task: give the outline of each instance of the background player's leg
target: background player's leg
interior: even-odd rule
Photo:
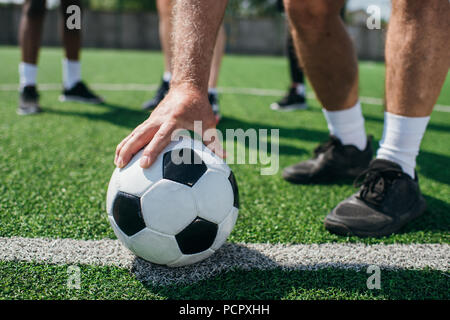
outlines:
[[[345,145],[353,145],[362,151],[366,148],[367,142],[361,108],[358,102],[358,67],[355,49],[341,17],[341,10],[346,0],[285,0],[285,5],[293,35],[294,43],[302,65],[315,92],[324,109],[324,114],[327,120],[330,133],[335,136]]]
[[[61,0],[61,11],[64,18],[61,21],[61,30],[63,46],[65,51],[65,56],[68,60],[73,61],[80,61],[81,43],[81,30],[75,29],[70,30],[66,26],[66,20],[71,15],[67,13],[67,8],[71,5],[78,5],[81,9],[81,0]]]
[[[209,99],[213,109],[216,119],[218,123],[221,117],[220,113],[218,97],[217,86],[220,70],[222,59],[225,51],[226,43],[226,33],[223,23],[219,30],[217,37],[213,55],[208,86]]]
[[[61,21],[61,29],[62,41],[65,53],[65,59],[63,59],[63,80],[65,89],[69,89],[73,88],[75,84],[81,80],[80,52],[81,50],[81,30],[74,29],[70,31],[66,26],[66,21],[69,16],[67,13],[67,7],[72,4],[77,5],[81,7],[81,1],[77,1],[61,0],[61,11],[63,18]]]
[[[60,7],[63,18],[61,21],[61,28],[62,40],[65,53],[65,57],[62,62],[63,68],[63,78],[64,88],[63,93],[60,98],[61,101],[75,101],[96,104],[102,103],[103,99],[94,94],[82,81],[81,74],[81,64],[80,60],[82,31],[79,29],[68,29],[66,25],[66,21],[74,12],[67,13],[67,8],[72,5],[75,5],[82,9],[81,0],[61,0],[61,5]]]
[[[223,24],[219,29],[212,59],[212,63],[211,68],[209,82],[208,84],[209,88],[216,88],[218,81],[222,59],[225,51],[226,41],[226,32]]]
[[[317,148],[314,157],[310,160],[301,162],[285,169],[282,176],[287,180],[294,183],[306,183],[333,182],[342,178],[354,178],[368,166],[372,155],[371,145],[366,136],[361,107],[358,101],[358,68],[356,54],[352,43],[343,23],[340,13],[345,0],[284,0],[285,6],[291,27],[295,46],[303,68],[323,107],[323,112],[325,116],[331,136],[329,141]]]
[[[295,45],[302,65],[323,107],[330,111],[347,109],[353,107],[358,99],[358,71],[356,55],[353,45],[340,16],[340,11],[346,0],[285,0],[285,7],[292,30]]]
[[[300,66],[300,62],[299,62],[293,41],[292,36],[291,30],[288,30],[286,40],[286,49],[288,57],[288,61],[291,83],[289,89],[287,93],[280,101],[272,103],[270,107],[272,110],[287,111],[298,109],[303,109],[307,108],[305,94],[306,96],[303,71]]]
[[[298,88],[299,85],[304,85],[304,75],[302,70],[296,53],[292,36],[292,32],[289,30],[286,43],[288,56],[289,65],[291,80],[291,86],[293,87],[297,87],[297,89],[300,90],[303,88]]]
[[[23,6],[19,30],[19,41],[21,49],[21,62],[19,65],[20,87],[20,92],[18,114],[23,115],[39,113],[41,110],[39,106],[39,96],[36,88],[37,66],[39,51],[40,46],[44,20],[45,16],[46,4],[45,0],[26,0]]]
[[[157,0],[157,6],[159,21],[159,34],[162,51],[164,55],[164,70],[167,81],[170,81],[171,65],[172,52],[171,51],[171,38],[172,28],[171,15],[173,7],[173,0]]]
[[[417,1],[392,1],[393,11],[389,26],[386,45],[386,103],[385,124],[383,136],[378,153],[378,157],[399,163],[405,172],[414,177],[415,160],[432,110],[436,102],[446,77],[450,64],[450,4],[447,0]]]
[[[38,55],[40,46],[46,7],[46,0],[26,0],[23,6],[19,30],[19,40],[22,56],[22,62],[36,65],[38,61]]]
[[[171,19],[173,6],[173,0],[156,0],[159,22],[159,34],[160,42],[162,50],[164,57],[164,73],[162,78],[161,83],[154,97],[151,99],[143,103],[142,108],[145,110],[151,110],[155,108],[165,96],[168,92],[171,78],[171,62],[172,56],[171,45],[172,23]]]

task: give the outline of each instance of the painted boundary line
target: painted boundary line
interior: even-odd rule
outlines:
[[[62,239],[30,238],[15,237],[7,238],[2,237],[0,241],[0,261],[16,261],[65,265],[78,264],[97,266],[114,266],[131,270],[139,280],[152,283],[156,285],[166,285],[178,283],[190,283],[209,278],[223,272],[234,270],[271,270],[275,269],[290,270],[315,270],[329,268],[356,270],[364,270],[370,265],[378,265],[381,269],[394,270],[417,269],[428,268],[445,272],[450,271],[450,244],[381,244],[369,245],[353,243],[297,244],[293,245],[281,244],[249,244],[241,243],[233,244],[227,243],[219,250],[209,258],[192,266],[177,268],[170,268],[152,264],[135,257],[117,240],[106,239],[102,240],[84,240]]]
[[[281,96],[285,94],[285,90],[272,89],[250,88],[226,87],[218,87],[218,93],[231,94],[256,95],[257,96]],[[135,84],[131,83],[129,84],[92,84],[92,89],[107,91],[152,91],[158,88],[158,84],[153,84],[149,85],[145,84]],[[370,97],[362,97],[359,98],[362,103],[370,105],[383,105],[384,101],[380,98]],[[61,84],[39,84],[39,90],[46,91],[61,90]],[[18,84],[0,84],[0,91],[18,91]],[[434,111],[446,112],[450,112],[450,106],[437,104],[434,109]],[[309,92],[306,96],[310,99],[316,99],[314,92]]]

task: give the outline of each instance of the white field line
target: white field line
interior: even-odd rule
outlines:
[[[262,96],[281,96],[285,94],[285,90],[273,89],[251,88],[227,87],[221,87],[217,89],[219,93],[232,94],[238,94]],[[136,84],[130,83],[128,84],[92,84],[92,89],[107,91],[152,91],[157,89],[158,85],[156,84]],[[383,105],[383,99],[379,98],[361,96],[360,100],[362,103],[370,105]],[[61,84],[39,84],[39,90],[48,91],[61,90]],[[0,84],[0,91],[18,91],[18,84]],[[450,112],[450,106],[437,104],[434,109],[434,111],[446,112]],[[315,94],[311,92],[306,95],[310,99],[316,99]]]
[[[170,268],[152,264],[137,258],[132,254],[116,240],[107,239],[101,240],[86,240],[31,238],[14,237],[10,238],[0,238],[0,261],[16,261],[64,265],[79,264],[97,266],[115,266],[128,269],[134,273],[138,279],[158,285],[166,285],[176,283],[190,283],[209,278],[219,273],[234,270],[270,270],[274,269],[291,270],[315,270],[327,268],[345,269],[358,271],[365,270],[370,265],[375,265],[384,270],[402,270],[411,269],[418,270],[426,268],[448,272],[450,268],[450,244],[381,244],[369,245],[354,243],[296,244],[249,244],[243,243],[233,244],[227,243],[219,250],[209,258],[199,263],[189,266],[177,268]]]

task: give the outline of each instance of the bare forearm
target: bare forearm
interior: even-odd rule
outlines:
[[[215,128],[215,118],[207,96],[207,89],[211,62],[217,34],[222,21],[227,1],[223,0],[176,0],[174,11],[173,33],[172,78],[169,92],[146,121],[139,126],[116,147],[115,164],[122,169],[140,149],[145,148],[139,164],[144,168],[148,168],[169,143],[173,132],[178,129],[197,130],[194,126],[194,121],[201,121],[202,125],[199,133],[206,145],[220,156],[224,154],[217,134],[210,135],[205,139],[204,131]]]
[[[173,26],[174,30],[173,41],[173,59],[172,63],[173,77],[171,83],[172,88],[185,85],[196,88],[205,93],[207,89],[210,71],[210,67],[217,35],[220,26],[222,22],[227,2],[227,0],[177,0],[175,5]]]

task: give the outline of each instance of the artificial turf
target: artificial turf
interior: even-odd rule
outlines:
[[[88,239],[115,238],[105,213],[105,197],[108,181],[114,168],[113,161],[115,145],[149,115],[140,110],[141,103],[152,96],[152,91],[98,91],[108,102],[101,107],[73,103],[60,103],[57,99],[60,91],[41,91],[41,103],[45,112],[38,116],[20,117],[16,115],[18,93],[14,91],[0,91],[1,112],[0,123],[0,237],[13,236]],[[342,242],[387,243],[449,243],[450,175],[448,168],[450,157],[450,113],[434,111],[422,144],[422,150],[417,160],[420,185],[428,204],[427,213],[407,226],[397,234],[380,239],[370,238],[342,237],[330,234],[323,228],[323,219],[332,208],[355,191],[350,183],[308,186],[291,185],[281,178],[281,170],[275,176],[260,176],[261,165],[231,165],[239,185],[241,206],[236,226],[228,241],[235,242],[308,243]],[[308,100],[309,109],[290,113],[280,113],[269,110],[269,104],[279,97],[238,94],[221,94],[220,100],[223,119],[218,128],[267,129],[279,129],[280,170],[287,165],[309,158],[314,147],[328,136],[326,125],[317,100]],[[229,297],[243,297],[253,294],[246,289],[229,287],[226,282],[253,276],[287,278],[285,287],[277,292],[269,290],[259,297],[286,298],[328,297],[357,298],[399,298],[419,297],[420,281],[404,292],[398,291],[375,295],[371,292],[337,289],[327,296],[327,287],[322,283],[305,287],[291,284],[311,276],[308,272],[286,273],[276,271],[259,274],[234,272],[192,287],[147,291],[138,282],[135,289],[122,293],[83,293],[85,298],[120,298],[122,294],[128,298],[183,297],[176,292],[186,292],[185,298],[202,296],[201,287],[223,285]],[[83,50],[83,78],[89,83],[154,84],[159,83],[163,68],[162,54],[155,52],[104,50]],[[225,56],[218,86],[227,87],[285,89],[288,84],[287,61],[281,57]],[[383,98],[384,63],[360,62],[361,96]],[[45,48],[41,52],[38,83],[61,83],[61,49]],[[0,47],[1,72],[0,84],[18,84],[17,66],[20,58],[19,50],[14,47]],[[0,263],[1,280],[12,269],[16,268],[26,277],[39,272],[45,280],[45,270],[56,275],[65,273],[63,267],[15,263]],[[381,137],[383,121],[383,107],[363,104],[367,132],[374,135],[374,148]],[[417,275],[423,281],[436,281],[439,289],[429,297],[442,297],[442,283],[439,273],[433,271],[405,272],[390,273],[394,278]],[[11,290],[0,289],[0,297],[31,297],[38,292],[31,289],[30,293],[19,285],[10,284]],[[90,281],[94,284],[109,273],[108,269],[84,267],[91,274]],[[450,106],[450,79],[448,76],[437,103]],[[131,279],[123,270],[111,268],[114,279]],[[322,271],[327,275],[347,275],[350,280],[356,272]],[[55,289],[40,297],[69,297]]]
[[[367,285],[368,275],[365,270],[358,271],[348,270],[325,269],[313,271],[298,271],[264,270],[246,271],[238,270],[226,272],[210,279],[187,285],[181,284],[162,287],[138,281],[134,275],[126,270],[115,267],[99,267],[80,265],[79,270],[80,277],[79,288],[69,285],[73,271],[64,265],[38,265],[30,263],[0,262],[0,270],[2,270],[2,287],[0,293],[0,299],[150,299],[154,300],[167,299],[233,300],[240,299],[250,300],[263,299],[275,300],[348,299],[354,300],[393,299],[448,299],[450,287],[447,274],[439,271],[427,270],[403,270],[395,271],[381,270],[380,289],[369,289]]]

